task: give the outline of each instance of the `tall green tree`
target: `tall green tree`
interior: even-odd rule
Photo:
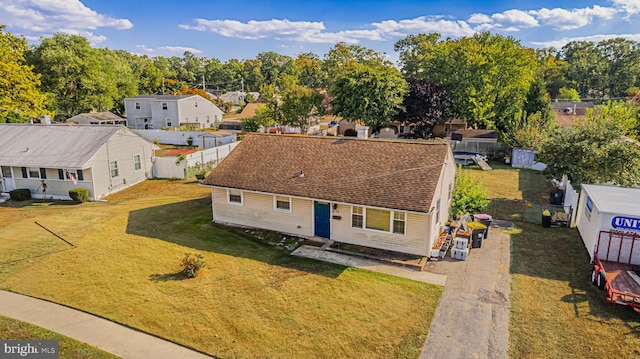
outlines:
[[[322,61],[315,53],[300,53],[294,60],[294,64],[296,72],[298,75],[298,84],[311,88],[327,87],[327,77],[322,68]]]
[[[314,121],[317,121],[324,112],[322,105],[325,95],[316,90],[301,86],[297,86],[287,90],[283,95],[281,108],[282,112],[282,124],[300,128],[302,134],[307,134]]]
[[[542,148],[539,157],[541,161],[547,164],[546,174],[554,178],[560,178],[566,174],[576,186],[585,183],[594,184],[611,182],[617,184],[627,186],[634,186],[640,184],[640,151],[635,143],[629,142],[623,138],[627,130],[624,125],[627,119],[618,117],[610,111],[593,110],[588,112],[587,119],[576,126],[561,127],[556,130]]]
[[[535,50],[535,54],[537,55],[540,66],[540,74],[546,86],[548,92],[551,99],[557,99],[558,97],[560,88],[568,86],[568,81],[566,78],[566,74],[569,64],[565,61],[560,60],[558,57],[558,51],[554,48],[549,48],[547,49],[539,49]]]
[[[451,99],[450,93],[445,87],[438,83],[431,82],[426,80],[412,79],[408,80],[409,91],[408,95],[404,98],[403,103],[404,109],[399,113],[398,118],[401,121],[413,124],[415,125],[415,136],[422,138],[429,138],[433,132],[434,125],[438,123],[444,123],[446,119],[445,115],[449,108]]]
[[[374,50],[358,45],[349,45],[343,42],[339,42],[331,48],[324,58],[321,65],[323,71],[330,80],[335,78],[342,73],[351,70],[351,66],[357,63],[369,66],[391,66],[391,63],[385,59],[385,55]]]
[[[545,122],[549,122],[555,119],[555,114],[554,114],[549,95],[544,81],[541,74],[539,74],[532,83],[530,88],[526,96],[523,106],[523,110],[525,113],[532,114],[539,113],[541,117]]]
[[[478,127],[504,129],[507,121],[521,110],[539,65],[532,50],[525,47],[512,38],[486,33],[480,33],[470,37],[437,41],[439,35],[413,35],[397,42],[395,47],[400,53],[400,63],[405,75],[440,83],[451,91],[452,99],[450,116],[464,119],[470,124]]]
[[[562,59],[569,64],[566,75],[571,88],[576,88],[581,98],[588,98],[593,96],[593,91],[602,88],[604,82],[605,64],[602,57],[596,47],[596,43],[585,41],[574,41],[567,44],[562,48],[561,53]]]
[[[28,49],[25,38],[16,37],[9,32],[4,31],[5,26],[0,24],[0,123],[9,122],[25,122],[42,115],[51,114],[46,108],[46,96],[39,91],[40,76],[32,71],[32,67],[25,62],[25,53]]]
[[[109,87],[113,82],[104,71],[107,66],[101,52],[91,47],[87,39],[81,36],[58,33],[52,37],[43,39],[40,44],[32,49],[28,58],[35,71],[41,75],[42,89],[49,94],[57,117],[68,118],[84,112],[107,109],[113,106],[113,94],[108,91]]]
[[[399,70],[390,66],[354,63],[348,66],[348,71],[343,71],[335,80],[330,90],[330,94],[333,98],[332,103],[332,114],[341,116],[350,122],[360,120],[364,125],[369,126],[374,130],[389,123],[403,108],[403,100],[408,91],[408,86]]]

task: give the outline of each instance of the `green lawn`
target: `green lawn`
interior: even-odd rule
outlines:
[[[492,200],[486,211],[501,219],[513,220],[515,225],[512,231],[511,279],[510,358],[640,358],[640,315],[625,307],[607,303],[603,292],[590,284],[591,265],[583,244],[576,229],[564,228],[544,228],[537,224],[528,223],[540,218],[541,209],[548,205],[548,197],[543,176],[535,171],[513,169],[491,163],[498,170],[488,171],[469,169],[463,170],[482,178]],[[526,213],[526,223],[522,222]]]
[[[86,344],[36,326],[6,317],[0,316],[0,338],[7,340],[26,340],[30,339],[39,340],[58,340],[59,348],[59,359],[87,359],[102,358],[109,359],[117,357]]]
[[[229,230],[211,223],[210,194],[209,189],[178,181],[148,181],[108,198],[109,202],[76,205],[25,203],[0,205],[0,288],[57,302],[107,318],[219,357],[356,358],[415,358],[419,356],[442,291],[440,287],[394,277],[291,256],[285,252],[258,242],[240,230]],[[206,267],[196,279],[185,279],[180,273],[179,262],[185,252],[202,253],[207,261]],[[34,224],[35,220],[77,246],[72,248]]]

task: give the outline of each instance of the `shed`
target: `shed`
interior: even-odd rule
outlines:
[[[582,186],[577,211],[577,227],[591,260],[593,261],[595,248],[600,231],[640,234],[640,189],[600,185],[590,185],[586,184]]]

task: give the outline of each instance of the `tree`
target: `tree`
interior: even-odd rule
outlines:
[[[558,90],[560,91],[559,92],[558,99],[562,101],[573,101],[578,102],[581,100],[580,95],[577,90],[576,90],[572,88],[567,88],[563,87]]]
[[[436,34],[424,35],[413,35],[397,42],[395,47],[400,53],[400,64],[406,77],[413,77],[440,83],[451,92],[452,99],[449,115],[466,120],[469,124],[484,128],[496,128],[503,131],[506,122],[521,110],[539,65],[533,52],[512,38],[486,33],[479,33],[469,37],[437,41],[440,36]]]
[[[281,112],[282,110],[282,119],[281,124],[301,128],[301,134],[307,134],[313,120],[322,115],[324,111],[322,105],[324,99],[324,95],[318,91],[301,86],[297,86],[286,91],[282,99]]]
[[[550,139],[543,147],[539,157],[541,161],[547,164],[545,172],[550,177],[559,178],[566,174],[576,186],[586,183],[607,183],[612,182],[619,185],[632,186],[640,184],[640,151],[635,143],[624,140],[625,130],[623,124],[625,119],[612,117],[610,111],[588,111],[587,119],[576,126],[562,127],[554,131]]]
[[[322,61],[315,53],[300,53],[294,62],[295,69],[298,75],[298,83],[309,88],[317,88],[326,86],[327,82],[326,76],[322,69]]]
[[[580,97],[585,98],[592,96],[594,90],[602,88],[604,81],[603,77],[605,65],[596,47],[595,43],[584,41],[573,41],[568,43],[561,49],[561,58],[569,64],[566,75],[571,87],[577,89]]]
[[[321,65],[322,69],[330,81],[342,73],[351,69],[351,66],[357,63],[372,66],[391,66],[391,63],[385,59],[385,55],[374,50],[358,45],[349,45],[343,42],[339,42],[326,54],[324,60]]]
[[[543,117],[541,113],[537,112],[532,114],[523,111],[517,114],[510,123],[506,131],[501,133],[501,141],[506,145],[509,150],[515,148],[526,148],[533,149],[538,153],[546,144],[549,134],[554,127],[555,122]]]
[[[46,97],[38,89],[40,82],[40,76],[32,71],[32,66],[27,65],[25,61],[25,53],[27,49],[26,39],[16,37],[8,32],[4,32],[5,25],[0,25],[0,123],[9,122],[25,122],[40,115],[45,115],[49,113],[46,108]]]
[[[380,65],[369,65],[356,63],[349,66],[349,71],[342,72],[335,80],[330,90],[330,94],[333,98],[331,105],[333,114],[341,116],[349,121],[361,120],[364,125],[369,126],[374,130],[389,123],[402,108],[404,95],[408,93],[408,86],[401,73],[393,67]]]
[[[490,202],[487,198],[487,194],[483,189],[482,180],[462,171],[462,168],[459,164],[452,195],[450,213],[453,216],[460,215],[464,215],[468,213],[477,213],[483,210]]]
[[[558,51],[552,47],[548,49],[539,49],[535,51],[539,61],[540,67],[540,74],[546,86],[547,91],[549,94],[550,98],[558,98],[559,93],[559,89],[568,85],[568,82],[565,75],[569,65],[566,61],[563,61],[558,58]]]
[[[429,138],[435,124],[446,122],[445,114],[449,108],[451,97],[449,91],[441,84],[425,80],[411,79],[406,82],[408,82],[409,94],[403,99],[404,110],[399,113],[399,120],[417,125],[415,126],[415,134],[421,138]]]
[[[542,120],[549,122],[555,119],[555,117],[548,93],[543,79],[541,75],[537,75],[528,92],[523,106],[523,110],[525,113],[532,114],[539,113]]]
[[[36,72],[41,75],[42,89],[49,94],[58,117],[68,118],[84,112],[88,112],[92,110],[108,110],[113,108],[118,97],[119,71],[123,71],[122,77],[131,79],[130,67],[108,51],[102,51],[92,48],[86,38],[76,35],[58,33],[50,38],[44,38],[39,45],[32,49],[28,57]]]

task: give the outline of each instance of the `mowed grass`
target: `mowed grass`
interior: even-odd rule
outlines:
[[[511,241],[510,350],[508,355],[512,358],[640,358],[640,315],[623,306],[606,303],[605,294],[590,283],[591,265],[582,241],[576,229],[566,228],[544,228],[537,224],[524,223],[523,219],[528,203],[533,203],[536,210],[548,203],[548,193],[544,178],[540,173],[530,170],[513,169],[491,163],[496,170],[486,171],[470,168],[463,171],[483,178],[483,182],[492,200],[486,211],[499,219],[513,220],[515,226],[512,230]]]
[[[442,291],[440,287],[394,277],[291,256],[287,253],[257,242],[240,230],[231,230],[211,223],[210,191],[206,188],[177,181],[148,181],[110,197],[108,203],[87,203],[80,205],[43,204],[0,205],[0,288],[54,301],[104,317],[222,358],[415,358],[419,356]],[[196,279],[186,279],[181,274],[180,260],[186,252],[203,253],[207,265]],[[74,249],[34,224],[34,220],[76,245]]]
[[[36,326],[6,317],[0,316],[0,338],[7,340],[58,340],[58,357],[61,359],[92,359],[96,358],[113,359],[117,357],[86,344]]]

